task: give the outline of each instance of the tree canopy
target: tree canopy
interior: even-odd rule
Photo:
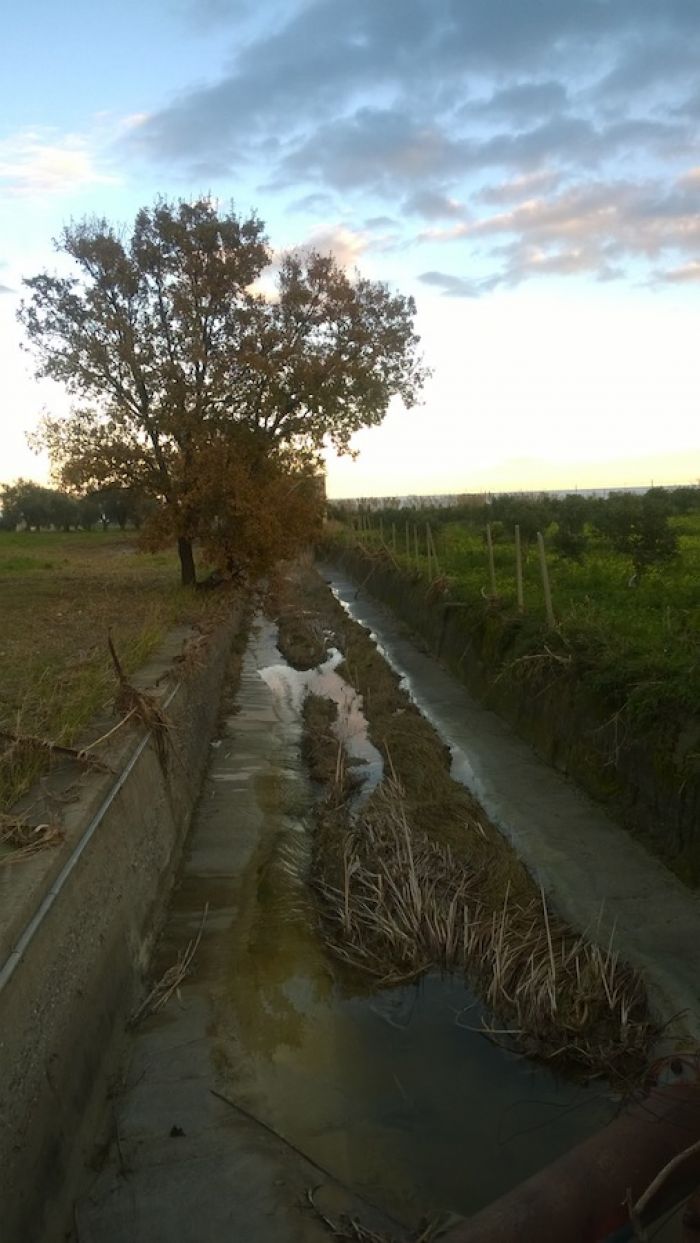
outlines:
[[[56,246],[73,261],[74,274],[64,276],[42,273],[24,282],[30,294],[18,312],[36,357],[38,374],[63,382],[77,401],[70,417],[45,420],[39,434],[66,486],[81,489],[129,488],[160,503],[149,538],[178,540],[184,581],[194,581],[193,539],[213,545],[215,531],[228,529],[226,559],[232,556],[234,506],[216,514],[212,495],[222,496],[221,463],[226,463],[228,486],[248,487],[251,471],[289,474],[290,486],[278,488],[277,504],[299,493],[299,473],[318,474],[318,452],[325,442],[346,453],[354,431],[380,423],[396,394],[409,406],[417,399],[425,374],[417,353],[413,301],[363,277],[349,277],[332,258],[315,253],[286,255],[277,263],[275,293],[262,293],[254,284],[273,260],[259,218],[218,211],[211,200],[190,203],[161,200],[139,212],[129,237],[102,219],[67,226]]]

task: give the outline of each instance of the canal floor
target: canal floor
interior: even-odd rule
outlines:
[[[501,1051],[478,1032],[481,1009],[462,981],[430,974],[417,984],[372,994],[339,971],[322,946],[303,876],[311,829],[313,795],[301,761],[301,697],[290,692],[273,625],[260,615],[253,624],[239,685],[212,746],[210,767],[153,969],[157,978],[202,931],[193,971],[161,1010],[143,1020],[133,1032],[123,1082],[113,1099],[114,1139],[103,1165],[76,1207],[76,1237],[83,1243],[217,1243],[238,1239],[258,1243],[304,1243],[331,1237],[317,1208],[334,1223],[346,1212],[389,1237],[408,1237],[422,1217],[467,1216],[603,1125],[619,1106],[603,1089],[560,1082],[547,1071]]]

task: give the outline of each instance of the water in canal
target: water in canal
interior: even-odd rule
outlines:
[[[226,1076],[237,1099],[305,1153],[403,1223],[413,1224],[421,1214],[450,1210],[467,1216],[608,1122],[618,1105],[603,1088],[561,1081],[546,1070],[504,1052],[478,1032],[481,1010],[461,979],[430,974],[418,983],[373,994],[362,981],[349,979],[328,956],[316,934],[314,912],[302,880],[312,827],[309,811],[313,798],[300,758],[301,710],[305,688],[330,695],[342,706],[340,727],[376,780],[381,762],[368,743],[359,700],[335,673],[334,657],[312,676],[291,671],[276,647],[274,627],[261,617],[256,621],[246,655],[236,709],[224,724],[209,784],[230,799],[231,825],[256,823],[257,841],[246,864],[237,914],[230,930],[229,972],[219,1021],[226,1032]]]

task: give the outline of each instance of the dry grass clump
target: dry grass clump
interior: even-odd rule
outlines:
[[[186,947],[178,953],[176,961],[165,971],[130,1017],[129,1023],[133,1027],[144,1018],[161,1010],[174,995],[180,996],[180,987],[192,972],[192,966],[205,928],[209,907],[208,902],[204,909],[197,935],[187,943]]]
[[[287,606],[282,608],[277,617],[278,633],[277,643],[280,651],[291,666],[299,671],[314,668],[325,661],[328,653],[325,635],[317,617]]]
[[[331,788],[335,787],[338,764],[338,741],[333,731],[333,727],[337,720],[337,705],[328,698],[311,693],[305,698],[302,710],[303,731],[302,740],[302,754],[312,780]]]
[[[139,690],[128,681],[116,652],[111,635],[108,635],[108,645],[118,685],[115,707],[124,723],[134,715],[152,735],[159,762],[164,771],[167,767],[168,751],[168,741],[172,742],[172,725],[154,695]]]
[[[29,824],[19,819],[0,813],[0,866],[21,862],[46,849],[57,845],[65,839],[62,827],[56,822],[49,822],[36,825]]]
[[[493,1033],[531,1054],[590,1074],[628,1075],[644,1065],[653,1033],[640,976],[620,961],[611,943],[604,950],[584,935],[575,934],[548,910],[545,896],[516,895],[508,885],[498,905],[489,897],[487,856],[470,866],[446,843],[436,841],[409,822],[403,788],[395,776],[385,780],[354,821],[335,810],[325,816],[315,855],[312,880],[320,899],[326,941],[337,956],[389,986],[415,977],[432,967],[463,971],[479,989],[491,1012],[506,1025]]]

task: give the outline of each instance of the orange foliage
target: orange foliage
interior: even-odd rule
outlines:
[[[224,572],[243,571],[255,575],[268,571],[276,561],[295,555],[317,537],[321,528],[325,500],[323,476],[315,456],[272,446],[268,439],[242,428],[233,439],[229,433],[192,449],[187,461],[187,478],[180,481],[178,508],[164,506],[149,518],[142,537],[143,544],[150,548],[170,546],[175,536],[183,534],[199,544],[208,565]]]

